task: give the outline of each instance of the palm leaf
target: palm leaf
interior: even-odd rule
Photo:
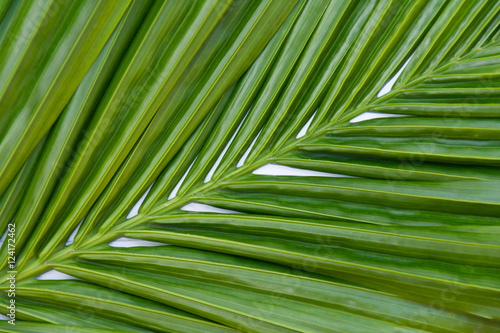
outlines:
[[[2,245],[1,313],[10,314],[9,276],[15,274],[16,321],[0,322],[0,330],[7,332],[416,332],[499,332],[500,326],[500,178],[499,65],[500,3],[495,0],[382,0],[344,1],[316,0],[62,1],[14,0],[0,3],[0,74],[0,227],[15,231],[15,255],[9,240]],[[116,248],[109,243],[121,237],[153,242],[151,247]],[[52,269],[76,278],[45,281],[36,278]],[[273,177],[260,169],[272,165],[295,173]],[[188,212],[192,203],[211,205],[211,211]],[[139,214],[130,218],[130,211],[140,201]],[[380,93],[389,82],[393,87],[387,94]],[[359,120],[367,112],[377,119]],[[16,267],[8,260],[16,255]],[[66,242],[73,232],[74,242]]]

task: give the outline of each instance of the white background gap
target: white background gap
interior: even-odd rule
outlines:
[[[413,53],[404,64],[401,68],[394,76],[380,91],[377,96],[378,97],[380,97],[386,94],[392,90],[392,88],[396,81],[399,76],[400,76],[404,69],[406,67],[413,56]]]
[[[248,112],[247,112],[234,133],[225,147],[210,170],[205,178],[204,183],[205,183],[209,182],[212,178],[215,171],[221,162],[231,144],[238,133],[248,114]]]
[[[58,271],[54,269],[40,275],[35,279],[40,280],[81,280],[75,277]]]
[[[367,120],[381,118],[402,117],[406,117],[409,115],[399,114],[378,113],[374,112],[365,112],[355,117],[350,120],[350,123],[356,123]]]
[[[181,210],[195,212],[211,212],[216,213],[235,214],[242,214],[242,212],[240,212],[232,210],[224,209],[213,206],[208,205],[195,202],[192,202],[182,207]]]
[[[275,164],[267,164],[252,172],[254,174],[261,175],[284,176],[299,176],[328,177],[332,178],[336,177],[349,178],[359,178],[352,176],[348,175],[331,173],[297,168]]]
[[[109,243],[109,246],[116,247],[130,248],[131,247],[150,247],[157,246],[168,245],[168,244],[157,242],[139,239],[125,237],[121,237]]]
[[[245,162],[254,145],[256,142],[262,131],[262,129],[261,129],[254,139],[251,144],[246,151],[237,164],[237,166],[238,168],[244,165]]]
[[[154,183],[154,181],[148,188],[143,195],[138,201],[132,208],[126,218],[129,219],[137,215],[138,215],[139,210],[148,194],[152,187]]]
[[[189,172],[196,160],[198,156],[196,156],[196,157],[190,165],[182,177],[176,185],[170,194],[168,198],[168,200],[175,198],[182,184],[187,176]]]
[[[296,137],[297,139],[302,137],[307,134],[307,132],[317,112],[317,110],[316,110],[307,122],[299,132]]]
[[[4,244],[3,243],[5,240],[7,236],[8,230],[8,225],[6,229],[7,230],[5,230],[0,239],[0,246]]]
[[[69,237],[65,244],[66,246],[70,245],[74,243],[74,239],[84,220],[85,220],[85,216],[79,223],[75,229],[73,231]]]

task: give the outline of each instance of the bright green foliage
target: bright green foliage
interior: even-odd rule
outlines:
[[[16,325],[0,322],[1,332],[345,332],[349,333],[394,332],[500,332],[500,33],[500,0],[0,0],[0,227],[3,233],[9,224],[16,224]],[[7,314],[11,249],[7,238],[0,250],[0,313]],[[253,171],[270,164],[329,173],[331,177],[262,175]],[[150,247],[115,248],[108,244],[120,236],[163,243]],[[53,269],[79,279],[42,281],[35,278]],[[189,212],[182,208],[192,202],[215,206],[219,212]],[[381,119],[351,121],[365,112],[380,113]],[[126,218],[141,196],[145,196],[138,215]],[[391,91],[381,96],[380,91],[398,73]],[[65,243],[78,225],[73,244]],[[298,135],[310,120],[306,135]]]

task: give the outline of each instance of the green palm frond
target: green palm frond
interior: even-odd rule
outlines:
[[[8,307],[15,299],[15,321],[0,321],[1,332],[448,332],[500,332],[500,170],[500,2],[496,0],[185,0],[0,0],[0,228],[8,231],[2,244],[0,314],[13,315]],[[116,247],[109,243],[122,237],[153,242],[152,246]],[[270,165],[307,174],[274,176],[258,170]],[[44,280],[36,278],[53,269],[74,279]],[[210,205],[213,209],[195,213],[185,206],[194,203]],[[140,202],[138,215],[128,214]],[[15,278],[15,295],[10,291],[13,274]],[[389,83],[392,87],[388,93],[380,93]]]

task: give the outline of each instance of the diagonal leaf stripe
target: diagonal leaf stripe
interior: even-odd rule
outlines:
[[[0,47],[3,51],[0,60],[1,75],[0,88],[0,131],[1,138],[0,147],[0,194],[4,191],[12,179],[17,169],[25,160],[36,144],[48,131],[77,87],[131,1],[90,1],[68,2],[48,1],[41,4],[29,1],[20,1],[15,3],[16,8],[10,9],[16,12],[1,24],[6,26],[0,42]],[[46,46],[50,44],[51,52],[46,51]],[[31,55],[39,53],[40,59]]]

